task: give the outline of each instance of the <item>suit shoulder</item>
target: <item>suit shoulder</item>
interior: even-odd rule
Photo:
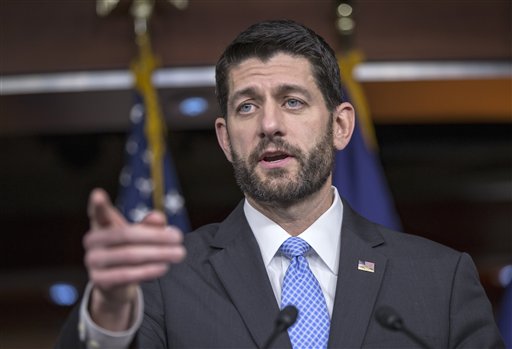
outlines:
[[[191,232],[184,234],[184,243],[187,248],[193,247],[195,245],[209,244],[214,238],[219,228],[220,223],[212,223],[200,227]]]
[[[380,252],[390,257],[402,257],[414,259],[419,258],[430,258],[444,256],[450,256],[456,259],[460,258],[461,253],[449,247],[423,237],[393,230],[371,221],[362,216],[356,212],[344,201],[344,212],[343,221],[344,231],[350,235],[354,234],[367,243],[376,248]]]
[[[457,259],[461,257],[461,252],[437,242],[421,236],[396,231],[377,225],[377,228],[382,235],[385,241],[382,247],[390,253],[395,253],[407,258],[432,258],[449,257]]]

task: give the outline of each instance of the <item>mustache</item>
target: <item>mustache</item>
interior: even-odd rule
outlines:
[[[270,138],[263,138],[258,144],[256,148],[252,151],[248,159],[249,163],[253,165],[257,164],[265,150],[271,145],[275,146],[276,150],[277,151],[286,153],[292,156],[301,161],[303,153],[300,149],[288,143],[280,138],[268,139]]]

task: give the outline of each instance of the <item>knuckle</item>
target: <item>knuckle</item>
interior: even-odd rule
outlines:
[[[93,270],[89,270],[89,278],[92,283],[96,285],[102,285],[103,278],[101,277],[101,273],[100,273],[97,271]]]
[[[153,276],[158,277],[162,275],[168,271],[169,269],[169,265],[165,263],[160,263],[149,266],[147,269],[147,273],[149,274],[153,274]]]
[[[171,239],[171,241],[177,243],[181,243],[183,240],[183,233],[177,228],[173,226],[167,226],[165,231],[166,231],[168,235]]]
[[[178,246],[173,248],[172,248],[171,252],[170,250],[169,258],[171,262],[176,263],[183,261],[186,256],[186,249],[182,246]]]
[[[84,259],[84,264],[88,269],[91,265],[91,258],[89,253],[86,253],[84,256],[83,261]]]
[[[89,268],[100,268],[104,266],[105,264],[105,260],[104,262],[105,257],[103,251],[96,249],[95,250],[91,250],[87,251],[84,257],[84,261],[86,266]]]
[[[178,249],[178,254],[177,259],[178,257],[178,262],[183,261],[186,257],[187,253],[186,249],[182,246],[182,247]]]
[[[87,249],[88,248],[90,247],[92,238],[91,237],[92,233],[93,232],[89,231],[83,236],[82,241],[82,243],[83,247]]]
[[[137,262],[138,258],[139,258],[137,253],[131,249],[126,249],[122,254],[122,258],[128,263],[133,263]]]
[[[95,255],[93,251],[87,251],[84,257],[84,262],[87,267],[94,267],[95,265]]]
[[[119,244],[127,245],[134,244],[138,243],[141,238],[141,236],[145,236],[144,231],[141,231],[141,226],[139,225],[133,225],[120,230],[116,233],[118,233]]]

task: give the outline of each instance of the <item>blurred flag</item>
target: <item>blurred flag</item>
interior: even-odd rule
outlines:
[[[165,139],[166,128],[161,113],[157,94],[151,82],[152,73],[156,66],[147,35],[143,35],[139,40],[140,55],[132,67],[136,82],[135,101],[130,113],[132,128],[126,143],[126,156],[125,165],[120,175],[120,193],[118,199],[118,207],[128,220],[132,222],[139,222],[151,209],[158,209],[166,214],[168,223],[177,226],[184,232],[188,232],[190,229],[188,217],[180,191],[179,184],[170,153],[167,150]]]
[[[342,151],[337,151],[333,182],[340,193],[358,213],[372,221],[393,229],[400,230],[401,226],[381,165],[378,155],[377,143],[367,104],[361,86],[352,76],[353,69],[361,60],[361,55],[356,51],[352,51],[339,59],[340,70],[344,87],[345,99],[353,104],[356,112],[356,124],[353,136],[348,146]]]
[[[510,280],[507,287],[505,289],[501,302],[501,304],[498,316],[498,325],[502,336],[505,343],[506,348],[512,349],[512,280]]]

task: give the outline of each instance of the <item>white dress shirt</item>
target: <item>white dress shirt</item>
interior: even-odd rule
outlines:
[[[333,194],[333,202],[329,209],[325,212],[309,227],[298,236],[309,244],[312,248],[306,255],[310,268],[317,279],[323,292],[330,316],[332,315],[339,265],[339,259],[342,217],[343,213],[343,206],[336,188],[332,186]],[[278,251],[282,243],[291,236],[281,227],[258,211],[245,200],[244,207],[244,213],[258,243],[260,250],[278,306],[281,302],[281,290],[284,276],[291,261]],[[88,312],[88,306],[92,285],[89,284],[83,297],[80,309],[79,332],[81,341],[85,341],[88,349],[109,348],[127,348],[141,324],[143,315],[143,296],[139,287],[136,307],[134,311],[135,323],[130,329],[122,332],[112,332],[101,328],[93,322]]]
[[[330,208],[319,217],[314,223],[298,236],[309,244],[312,248],[305,256],[308,261],[311,270],[317,279],[324,295],[329,313],[331,317],[333,308],[338,274],[341,230],[343,211],[343,205],[336,188],[332,186],[334,199]],[[244,210],[247,219],[256,239],[278,304],[281,305],[281,292],[284,276],[291,261],[279,252],[280,245],[291,236],[284,229],[251,206],[245,199]]]

